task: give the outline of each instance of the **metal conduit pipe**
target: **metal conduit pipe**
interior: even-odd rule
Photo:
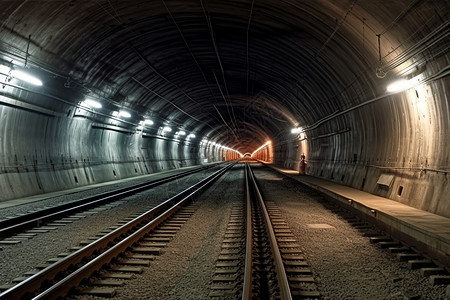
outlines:
[[[428,49],[433,46],[437,43],[448,37],[448,27],[450,26],[450,22],[448,21],[437,28],[414,45],[408,48],[391,61],[385,66],[381,67],[381,71],[386,73],[394,69],[402,64],[418,53]]]
[[[390,93],[376,97],[349,108],[342,111],[337,111],[319,120],[313,124],[304,128],[303,131],[309,131],[317,128],[324,123],[333,119],[339,116],[346,114],[351,111],[383,99],[398,93],[399,92],[393,92],[395,93]],[[414,85],[411,88],[421,84],[428,83],[450,75],[450,65],[448,65],[442,69],[437,73]]]

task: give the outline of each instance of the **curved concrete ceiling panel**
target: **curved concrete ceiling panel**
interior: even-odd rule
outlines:
[[[379,20],[372,18],[372,10],[383,6],[371,7],[366,2],[348,1],[333,2],[323,1],[231,1],[94,1],[52,2],[23,1],[3,4],[5,18],[2,27],[6,48],[23,58],[28,46],[30,61],[41,62],[85,87],[101,98],[109,99],[140,114],[152,113],[185,124],[205,129],[227,123],[226,129],[235,131],[230,137],[244,139],[236,125],[249,117],[234,103],[244,98],[251,104],[256,99],[268,102],[266,106],[277,106],[284,111],[283,115],[294,115],[296,122],[307,124],[342,107],[337,101],[325,102],[342,91],[363,73],[376,67],[376,35]],[[273,137],[281,131],[292,126],[292,120],[282,119],[265,114],[270,126],[257,128]],[[386,8],[384,19],[391,21],[394,9]],[[256,137],[248,150],[255,148],[264,141]],[[271,97],[257,97],[268,93]],[[235,139],[224,142],[236,143]]]

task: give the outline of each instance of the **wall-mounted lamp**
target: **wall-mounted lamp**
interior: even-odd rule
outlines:
[[[152,120],[146,119],[144,120],[143,120],[139,122],[139,127],[138,125],[137,130],[143,130],[144,126],[148,125],[150,126],[154,124],[154,122]]]
[[[96,109],[102,108],[102,104],[97,101],[90,99],[86,99],[80,103],[81,106],[89,108],[98,108]]]
[[[183,136],[187,134],[186,133],[185,131],[178,131],[178,133],[177,131],[175,135]]]
[[[29,83],[34,85],[41,86],[43,85],[42,81],[35,77],[25,72],[18,70],[13,70],[15,69],[11,70],[11,76],[18,79]]]
[[[291,133],[296,134],[301,133],[303,132],[303,128],[302,127],[299,127],[291,129]]]
[[[192,133],[188,135],[187,138],[187,139],[194,138],[196,137],[194,133],[193,135]]]
[[[121,110],[122,111],[119,111],[118,115],[119,117],[130,118],[131,116],[131,114],[129,112]]]
[[[165,126],[165,128],[164,126],[161,132],[161,135],[164,135],[165,132],[170,132],[173,130],[169,127]]]
[[[392,83],[387,86],[387,91],[391,93],[395,93],[400,92],[406,90],[410,88],[414,85],[413,81],[404,79],[402,79]]]

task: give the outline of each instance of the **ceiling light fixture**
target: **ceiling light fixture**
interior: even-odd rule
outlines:
[[[118,115],[119,117],[130,118],[131,116],[131,114],[129,112],[121,110],[122,111],[119,111]]]
[[[11,72],[11,76],[18,79],[29,83],[34,85],[41,86],[43,85],[42,81],[35,77],[29,74],[19,70],[12,70]]]
[[[299,127],[291,129],[291,133],[296,134],[303,132],[303,128],[302,127]]]
[[[169,127],[165,126],[165,128],[164,126],[161,133],[162,135],[166,132],[170,132],[173,130]]]
[[[403,91],[408,89],[412,87],[413,86],[413,82],[409,80],[403,79],[402,79],[392,83],[387,86],[387,91],[391,93],[395,93]]]
[[[102,108],[102,105],[97,101],[90,99],[86,99],[80,103],[81,106],[91,108],[98,108],[96,109]]]

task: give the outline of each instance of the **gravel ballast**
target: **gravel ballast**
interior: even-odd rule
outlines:
[[[393,255],[373,244],[350,224],[330,210],[320,195],[292,179],[268,169],[256,168],[255,172],[264,198],[275,202],[279,207],[285,219],[300,245],[317,281],[318,288],[324,299],[346,299],[365,300],[388,299],[445,299],[447,285],[430,286],[427,277],[422,277],[419,270],[410,270],[405,262],[399,262]],[[177,233],[161,254],[145,268],[143,273],[126,282],[125,286],[117,289],[116,299],[209,299],[210,287],[215,269],[215,264],[221,249],[221,245],[233,204],[244,200],[243,172],[243,164],[236,166],[196,200],[197,207],[196,211]],[[157,189],[150,193],[141,193],[133,196],[125,203],[90,216],[54,231],[40,235],[13,247],[7,246],[0,253],[0,281],[5,283],[62,252],[73,246],[77,246],[80,241],[94,235],[122,218],[153,205],[180,189],[192,179],[187,178]],[[89,296],[70,296],[70,299],[105,299]]]
[[[71,247],[79,246],[80,242],[89,238],[133,214],[140,213],[149,209],[203,178],[205,173],[194,174],[154,188],[146,192],[142,192],[126,198],[118,202],[117,206],[106,205],[103,210],[93,213],[82,213],[86,217],[64,226],[59,227],[46,233],[39,234],[32,238],[15,245],[2,246],[0,253],[0,284],[9,284],[14,279],[22,276],[27,272],[34,270],[36,266],[44,264],[49,259],[57,257],[61,253],[68,252]],[[66,201],[72,201],[99,191],[106,191],[124,187],[144,181],[149,178],[140,178],[135,181],[126,181],[96,188],[84,191],[82,194],[74,193],[33,202],[33,206],[40,207],[49,206]],[[27,204],[8,208],[9,213],[17,213],[27,208]],[[159,173],[158,176],[153,176],[150,180],[168,175]],[[207,174],[211,174],[214,170],[208,170]]]
[[[265,168],[255,172],[261,187],[263,196],[267,200],[272,200],[279,206],[286,221],[299,242],[318,282],[319,291],[323,294],[323,299],[358,299],[362,300],[375,299],[445,299],[445,285],[432,286],[427,277],[422,277],[419,270],[410,270],[405,262],[400,262],[386,250],[381,249],[376,245],[370,243],[369,238],[363,236],[347,222],[324,206],[324,201],[320,195],[292,179]]]
[[[242,200],[244,196],[243,173],[241,166],[235,166],[231,171],[223,176],[209,189],[195,201],[198,207],[195,212],[163,250],[161,255],[157,256],[155,260],[151,262],[149,267],[144,268],[144,272],[127,281],[125,286],[118,289],[114,299],[154,300],[159,299],[189,299],[193,300],[209,298],[210,288],[215,269],[215,263],[219,255],[224,234],[226,229],[233,204]],[[79,295],[70,297],[69,299],[85,299],[94,300],[105,299],[92,296]]]

